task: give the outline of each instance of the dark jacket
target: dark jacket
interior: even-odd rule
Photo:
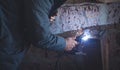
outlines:
[[[51,50],[55,50],[60,51],[64,50],[65,44],[66,44],[64,38],[51,34],[49,27],[49,21],[48,16],[52,15],[52,11],[53,13],[59,6],[65,2],[65,0],[0,0],[0,70],[15,70],[18,65],[21,61],[22,57],[23,59],[24,54],[27,50],[28,49],[30,44],[32,44],[37,47],[43,48],[47,48]]]

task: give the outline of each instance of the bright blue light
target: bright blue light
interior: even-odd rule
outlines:
[[[90,37],[90,35],[84,35],[86,36],[82,37],[82,40],[87,41]]]

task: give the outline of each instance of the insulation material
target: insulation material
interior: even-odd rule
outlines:
[[[108,16],[107,23],[110,24],[114,24],[119,23],[120,25],[120,3],[115,3],[117,4],[108,4]]]
[[[86,27],[91,25],[91,24],[95,25],[99,24],[97,23],[99,20],[99,18],[97,17],[99,14],[99,7],[97,6],[87,5],[83,5],[81,6],[78,5],[74,6],[67,6],[63,8],[58,9],[60,10],[60,14],[59,12],[60,16],[61,21],[62,19],[62,25],[63,31],[75,30],[81,28],[82,27]]]
[[[58,11],[58,16],[57,16],[54,24],[52,25],[51,26],[51,30],[53,34],[54,32],[54,34],[63,32],[67,31],[76,30],[80,28],[90,27],[92,26],[105,25],[113,23],[119,23],[120,19],[120,9],[119,11],[120,5],[118,4],[107,4],[109,5],[105,4],[89,3],[84,3],[80,4],[67,4],[58,9],[59,13]],[[112,11],[113,6],[114,8]],[[112,16],[115,15],[114,17]]]

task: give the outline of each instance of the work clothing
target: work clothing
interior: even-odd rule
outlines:
[[[63,51],[66,44],[65,41],[65,39],[59,36],[58,36],[51,34],[49,27],[49,20],[48,16],[52,15],[52,11],[53,13],[59,6],[65,2],[65,0],[0,0],[0,70],[16,70],[16,69],[20,63],[25,53],[29,48],[30,44],[32,44],[37,47],[42,48],[47,48],[50,50]]]

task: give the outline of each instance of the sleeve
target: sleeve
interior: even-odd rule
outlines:
[[[42,48],[46,48],[52,50],[63,51],[66,44],[66,43],[65,39],[59,36],[55,35],[50,32],[49,26],[49,22],[48,13],[50,9],[51,5],[49,2],[44,2],[46,1],[50,1],[48,0],[25,0],[25,21],[28,21],[24,24],[26,24],[26,33],[27,37],[26,35],[27,38],[34,46]]]

